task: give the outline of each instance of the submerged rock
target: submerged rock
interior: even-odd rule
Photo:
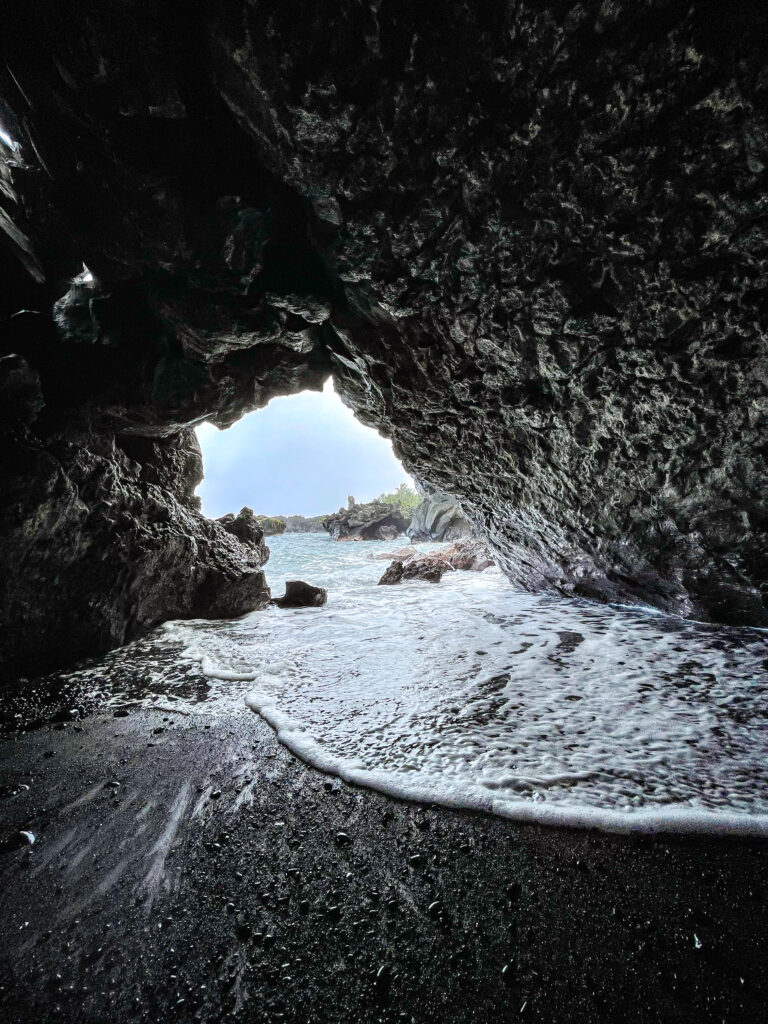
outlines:
[[[285,581],[285,594],[281,597],[272,599],[271,603],[281,608],[311,607],[324,605],[327,600],[327,590],[314,586],[303,581]]]
[[[369,555],[372,560],[396,560],[404,562],[416,556],[418,552],[416,548],[405,547],[401,549],[389,552],[385,552]]]
[[[443,574],[451,568],[446,561],[432,556],[421,556],[404,563],[398,560],[394,561],[387,569],[379,581],[379,585],[390,585],[399,583],[404,580],[419,580],[427,582],[436,583],[440,581]]]
[[[396,557],[380,579],[379,584],[388,585],[395,584],[407,579],[419,579],[431,582],[439,582],[445,572],[449,570],[481,571],[495,564],[484,544],[478,540],[470,540],[457,543],[440,551],[426,553],[411,549],[406,549],[408,559]],[[395,551],[394,556],[401,554]]]
[[[398,503],[391,504],[377,499],[364,504],[358,504],[351,497],[348,506],[323,519],[323,526],[330,534],[332,539],[338,541],[356,541],[393,540],[405,532],[411,519]]]

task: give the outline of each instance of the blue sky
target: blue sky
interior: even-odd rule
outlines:
[[[301,514],[309,516],[332,512],[345,504],[350,493],[359,501],[369,500],[405,481],[413,483],[394,455],[390,442],[357,421],[336,395],[329,380],[322,393],[304,392],[294,396],[273,399],[266,408],[247,415],[225,432],[206,422],[196,429],[203,452],[205,479],[196,492],[202,497],[203,512],[211,518],[238,511],[246,504],[258,514]]]

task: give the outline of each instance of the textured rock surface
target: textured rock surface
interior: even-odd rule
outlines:
[[[427,495],[416,509],[406,532],[413,541],[453,541],[469,537],[472,531],[471,525],[464,516],[461,509],[453,498],[449,495],[437,491]]]
[[[419,580],[424,582],[439,583],[443,575],[450,567],[446,561],[435,557],[422,555],[406,561],[396,560],[386,569],[379,581],[379,585],[394,585],[406,580]]]
[[[323,528],[329,532],[334,541],[358,541],[393,540],[405,532],[410,520],[398,504],[391,504],[377,499],[371,502],[358,504],[351,497],[348,507],[340,509],[323,520]]]
[[[456,543],[439,551],[421,552],[414,549],[377,556],[393,558],[391,565],[387,568],[379,581],[380,585],[391,585],[410,579],[419,579],[431,582],[439,582],[445,572],[449,570],[481,571],[493,565],[494,561],[482,541],[467,539]]]
[[[255,515],[252,509],[246,506],[236,515],[229,513],[216,520],[226,531],[246,545],[259,551],[262,556],[262,564],[267,561],[270,552],[263,541],[266,534],[262,518]]]
[[[327,590],[307,583],[303,581],[285,581],[285,594],[281,597],[273,598],[271,603],[281,608],[316,607],[325,604],[327,600]]]
[[[72,430],[47,437],[44,448],[33,435],[3,441],[5,471],[0,499],[0,516],[5,527],[0,538],[2,633],[2,676],[39,672],[93,652],[124,643],[171,617],[232,617],[267,605],[270,594],[261,567],[269,555],[263,542],[245,547],[216,523],[202,516],[193,493],[202,476],[202,463],[195,435],[189,430],[165,440],[124,439]]]
[[[723,620],[768,623],[766,420],[768,413],[766,169],[768,162],[766,13],[759,6],[682,0],[490,4],[448,0],[438,20],[428,5],[341,1],[333,5],[224,0],[214,5],[13,3],[0,42],[0,125],[19,146],[0,143],[1,352],[25,361],[2,371],[1,387],[17,393],[13,438],[32,421],[34,454],[2,471],[19,498],[2,520],[5,552],[20,543],[37,576],[11,582],[11,627],[54,622],[68,597],[58,597],[51,522],[72,522],[79,488],[69,474],[85,473],[92,493],[108,493],[113,515],[130,505],[133,478],[116,437],[168,438],[206,417],[223,426],[275,395],[318,386],[332,368],[341,394],[363,421],[383,430],[416,477],[454,495],[487,535],[511,578],[526,587],[650,601],[666,609]],[[144,579],[138,568],[113,596],[111,637],[128,631],[127,606]],[[108,602],[90,562],[65,584],[78,601]],[[93,564],[121,558],[114,535],[95,531]],[[163,580],[170,594],[185,589],[188,562]],[[68,451],[62,477],[52,469],[62,446]]]

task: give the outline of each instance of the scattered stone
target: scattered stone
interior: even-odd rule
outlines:
[[[285,593],[282,597],[271,599],[271,603],[281,608],[316,607],[325,604],[327,600],[327,591],[323,588],[314,586],[303,581],[285,581]]]

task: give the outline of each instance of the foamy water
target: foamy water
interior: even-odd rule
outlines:
[[[187,674],[202,671],[212,688],[239,686],[247,691],[246,704],[273,725],[281,742],[310,764],[348,780],[400,797],[476,809],[523,820],[624,831],[673,831],[768,835],[768,632],[691,623],[638,609],[616,608],[516,592],[495,568],[482,573],[448,573],[438,585],[411,582],[388,588],[375,585],[388,562],[370,560],[369,554],[393,549],[401,543],[338,544],[321,535],[289,535],[271,539],[272,557],[266,569],[275,594],[281,593],[283,579],[298,578],[329,588],[329,603],[321,609],[268,610],[228,623],[176,622],[164,626],[165,638],[183,643]]]

